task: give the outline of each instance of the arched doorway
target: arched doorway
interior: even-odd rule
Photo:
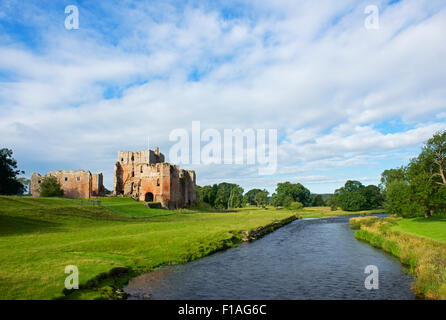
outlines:
[[[149,192],[145,194],[145,202],[153,202],[154,198],[153,193]]]

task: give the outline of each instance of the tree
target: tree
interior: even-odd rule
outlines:
[[[386,191],[386,199],[384,207],[389,214],[396,214],[402,216],[408,215],[407,214],[409,204],[409,200],[410,188],[408,184],[402,180],[393,180],[387,184]]]
[[[432,138],[427,141],[426,145],[423,149],[423,152],[430,155],[432,163],[433,170],[432,174],[432,178],[437,178],[434,182],[440,185],[446,185],[446,176],[445,172],[446,166],[446,130],[441,132],[437,132]]]
[[[382,206],[384,201],[384,198],[379,187],[374,185],[369,185],[361,189],[361,194],[365,197],[366,201],[366,203],[365,207],[368,209],[373,209],[378,208]]]
[[[428,140],[418,156],[412,159],[407,166],[396,169],[387,170],[383,172],[381,180],[381,186],[384,192],[385,198],[384,207],[391,213],[407,217],[424,215],[428,211],[445,211],[446,207],[446,179],[445,175],[446,163],[446,130],[435,134]]]
[[[214,206],[215,202],[216,196],[218,189],[217,185],[213,185],[215,186],[205,186],[203,187],[197,186],[197,191],[199,195],[200,199],[200,201],[207,203],[212,206]]]
[[[268,201],[268,191],[266,190],[260,190],[260,192],[257,192],[255,196],[254,200],[257,206],[261,206],[264,207],[267,205]]]
[[[318,194],[312,194],[311,197],[311,206],[315,207],[324,206],[325,206],[325,203],[323,199],[322,195]]]
[[[284,200],[282,202],[283,207],[288,208],[286,209],[290,209],[291,207],[291,205],[294,201],[292,197],[290,196],[285,196]]]
[[[243,188],[237,185],[235,185],[231,188],[230,195],[228,200],[228,204],[227,208],[238,208],[242,207],[243,201]]]
[[[276,192],[278,199],[278,203],[286,207],[285,200],[291,198],[291,202],[295,201],[300,202],[305,206],[311,206],[311,200],[310,191],[301,184],[296,182],[295,184],[287,182],[277,184]],[[289,206],[289,201],[287,203]]]
[[[280,206],[279,200],[276,193],[273,193],[270,200],[270,205],[276,208]]]
[[[47,176],[42,179],[40,186],[40,196],[43,197],[62,197],[64,193],[56,177],[52,176]]]
[[[374,185],[370,185],[366,187],[359,181],[350,180],[345,183],[344,187],[340,188],[335,191],[334,200],[336,204],[344,210],[349,211],[357,211],[362,210],[373,209],[377,208],[381,206],[383,202],[383,197],[380,188]]]
[[[236,208],[243,206],[243,188],[242,188],[236,184],[225,183],[221,183],[217,185],[215,184],[211,187],[209,186],[201,187],[199,193],[203,196],[202,201],[208,203],[212,206],[219,209]]]
[[[384,171],[381,176],[380,185],[380,189],[384,192],[387,186],[387,185],[394,181],[401,181],[405,179],[405,171],[404,167],[399,167],[401,168],[393,169],[389,169]]]
[[[245,193],[244,198],[244,202],[251,205],[256,205],[256,201],[254,200],[257,194],[263,191],[260,189],[254,188],[256,189],[252,189]]]
[[[0,149],[0,194],[11,195],[15,195],[23,193],[24,187],[22,183],[17,180],[17,175],[24,172],[17,169],[17,162],[13,157],[12,159],[13,152],[12,150],[5,148]]]

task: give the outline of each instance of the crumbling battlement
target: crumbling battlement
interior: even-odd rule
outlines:
[[[180,208],[188,206],[196,202],[198,198],[196,191],[196,179],[195,172],[191,170],[178,169],[178,166],[166,163],[164,155],[156,147],[155,151],[147,150],[137,152],[121,151],[118,152],[118,162],[116,162],[114,169],[114,196],[129,196],[139,201],[154,202],[159,202],[165,208]]]
[[[99,196],[105,194],[105,189],[103,185],[103,177],[102,173],[97,173],[93,174],[89,171],[79,170],[61,170],[57,171],[50,171],[43,177],[37,173],[33,173],[31,179],[31,194],[34,198],[40,196],[40,184],[45,176],[52,176],[56,177],[64,193],[64,197],[69,198],[82,198],[86,199],[92,196]]]

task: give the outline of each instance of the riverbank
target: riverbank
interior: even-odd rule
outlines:
[[[300,219],[280,228],[260,239],[185,264],[164,267],[134,278],[124,287],[131,300],[188,300],[244,300],[248,299],[263,300],[318,300],[322,299],[345,300],[411,300],[416,297],[410,287],[414,277],[404,273],[397,259],[354,238],[354,231],[349,228],[349,217],[336,217],[332,218]],[[368,290],[364,285],[364,267],[373,263],[380,267],[380,290]]]
[[[0,299],[107,299],[126,298],[120,288],[131,278],[141,273],[150,271],[164,265],[183,263],[197,259],[217,251],[236,246],[243,241],[242,231],[253,230],[292,218],[297,218],[293,212],[283,209],[244,208],[225,212],[206,212],[190,210],[171,211],[160,214],[149,210],[145,216],[143,203],[132,202],[131,213],[126,214],[126,205],[120,205],[119,200],[111,200],[106,205],[90,206],[80,202],[67,199],[53,198],[0,197]],[[64,291],[64,281],[67,276],[64,272],[67,265],[74,265],[78,267],[80,289],[72,292]]]
[[[373,217],[361,217],[349,219],[351,228],[356,229],[355,238],[368,242],[372,245],[392,254],[400,259],[403,264],[406,265],[415,278],[413,289],[419,298],[442,300],[446,299],[446,242],[434,239],[444,239],[444,233],[446,233],[446,221],[441,218],[437,218],[425,220],[424,218],[406,219],[391,217],[380,219]]]

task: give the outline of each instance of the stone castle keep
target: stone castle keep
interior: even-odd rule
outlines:
[[[115,196],[129,196],[139,201],[154,202],[160,203],[162,207],[172,209],[185,207],[195,203],[198,199],[196,191],[196,180],[195,171],[180,169],[176,166],[165,162],[164,156],[157,147],[155,151],[147,150],[137,152],[121,151],[118,154],[118,161],[115,165],[114,172],[114,188],[113,192]]]
[[[181,169],[174,165],[165,162],[164,156],[157,147],[155,151],[147,150],[137,152],[123,151],[118,151],[118,160],[114,167],[114,176],[113,195],[130,197],[140,201],[160,203],[163,208],[173,209],[186,207],[198,201],[196,190],[196,177],[194,171]],[[103,182],[103,177],[102,173],[93,174],[89,171],[80,170],[72,171],[58,170],[60,171],[51,171],[45,176],[53,176],[57,178],[66,198],[80,198],[87,199],[93,196],[103,196],[106,192]],[[31,195],[35,197],[40,196],[40,184],[43,178],[40,174],[34,173],[31,178]]]
[[[40,196],[40,184],[43,178],[47,176],[55,176],[64,192],[64,197],[69,198],[81,198],[86,199],[92,196],[97,196],[104,195],[105,191],[103,184],[103,177],[102,173],[93,174],[89,171],[79,170],[65,171],[67,170],[61,170],[57,171],[50,171],[43,177],[37,173],[33,173],[31,180],[31,195],[35,197]]]

